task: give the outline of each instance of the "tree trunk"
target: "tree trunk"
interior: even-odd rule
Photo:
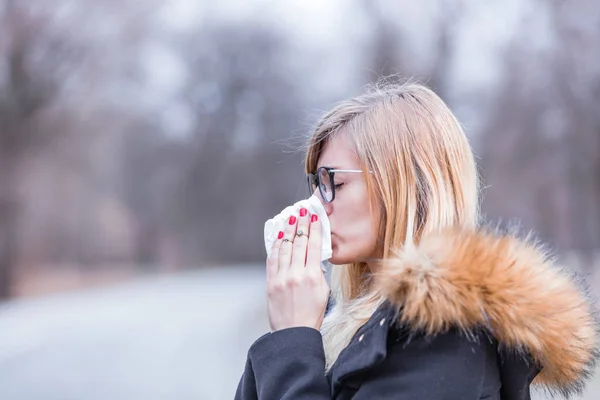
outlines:
[[[18,201],[14,176],[15,172],[15,166],[12,157],[7,157],[6,154],[0,154],[0,300],[10,298],[12,290],[14,266],[16,259],[17,233],[17,226],[18,220],[17,216],[19,204]]]
[[[158,263],[158,249],[160,245],[160,228],[158,224],[153,221],[146,221],[146,223],[142,223],[140,228],[137,233],[136,248],[136,260],[139,267],[150,270],[154,270]]]

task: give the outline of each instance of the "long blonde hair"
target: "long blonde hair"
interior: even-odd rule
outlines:
[[[382,216],[379,231],[384,261],[407,245],[417,244],[422,236],[449,226],[476,226],[479,221],[479,182],[475,160],[467,138],[460,124],[447,106],[433,91],[415,82],[393,83],[383,81],[367,88],[365,93],[340,103],[321,118],[308,142],[305,163],[307,173],[315,172],[321,152],[329,139],[343,131],[353,143],[364,172],[369,195],[371,211],[378,207]],[[364,262],[332,267],[331,288],[335,301],[335,306],[325,319],[321,329],[325,346],[328,370],[359,327],[366,322],[383,299],[370,285],[369,268]]]

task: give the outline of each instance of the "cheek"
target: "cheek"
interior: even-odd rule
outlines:
[[[332,239],[334,247],[334,255],[344,258],[344,262],[349,262],[357,259],[369,257],[375,251],[377,244],[377,229],[374,223],[374,218],[370,213],[369,208],[366,202],[357,201],[352,203],[351,207],[336,209],[335,213],[340,213],[336,215],[332,214],[332,229],[335,235]]]
[[[334,222],[339,226],[340,230],[335,230],[335,226],[331,226],[341,237],[346,236],[353,237],[358,235],[371,236],[373,231],[372,222],[373,218],[370,213],[368,198],[365,187],[359,187],[355,190],[349,190],[344,194],[345,196],[339,203],[334,205],[334,209],[331,216]]]

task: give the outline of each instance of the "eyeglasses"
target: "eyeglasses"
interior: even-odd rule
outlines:
[[[336,185],[334,179],[335,173],[363,173],[363,170],[350,170],[334,169],[330,167],[321,167],[317,169],[316,174],[311,173],[307,174],[307,178],[309,189],[309,193],[313,193],[317,187],[324,202],[331,203],[335,198],[335,191],[336,187],[341,185]]]

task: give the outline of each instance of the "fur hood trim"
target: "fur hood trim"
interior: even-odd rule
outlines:
[[[583,390],[586,379],[592,375],[598,356],[598,331],[592,303],[573,275],[560,268],[549,256],[530,240],[519,240],[515,236],[474,230],[450,230],[424,238],[417,247],[405,249],[395,257],[386,260],[376,275],[376,286],[389,301],[397,307],[399,321],[414,329],[433,335],[455,327],[468,334],[484,327],[494,336],[502,348],[527,354],[543,369],[532,383],[554,393],[558,392],[568,397]]]

